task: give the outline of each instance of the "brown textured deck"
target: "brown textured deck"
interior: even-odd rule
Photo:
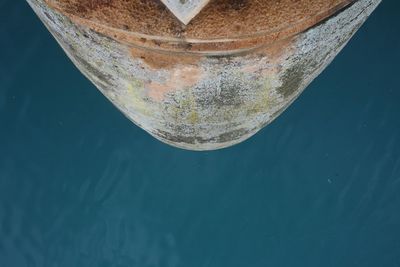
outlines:
[[[295,26],[296,31],[300,31],[325,18],[354,1],[354,0],[236,0],[213,0],[186,26],[176,19],[159,0],[45,0],[52,6],[69,15],[85,19],[97,24],[120,30],[167,38],[200,39],[212,40],[213,39],[234,38],[251,35],[256,33],[277,32]]]

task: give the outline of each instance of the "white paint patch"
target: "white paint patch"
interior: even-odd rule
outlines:
[[[185,24],[187,24],[205,7],[210,0],[161,0],[168,8],[179,20]]]

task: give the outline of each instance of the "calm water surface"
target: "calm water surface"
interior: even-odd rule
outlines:
[[[129,267],[264,267],[269,266],[340,267],[349,266],[400,267],[400,32],[398,12],[400,4],[397,0],[386,0],[332,64],[281,117],[250,140],[231,148],[214,152],[198,153],[179,150],[160,143],[132,124],[87,81],[70,62],[24,1],[0,0],[0,267],[42,266],[57,267]]]

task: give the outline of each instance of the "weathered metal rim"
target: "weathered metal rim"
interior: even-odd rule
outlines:
[[[300,20],[293,24],[284,27],[276,28],[266,31],[255,32],[250,34],[234,36],[227,38],[213,38],[207,39],[170,37],[152,35],[136,32],[128,31],[123,29],[110,26],[97,22],[72,14],[67,14],[70,18],[82,24],[105,29],[114,32],[119,33],[136,38],[142,38],[155,41],[190,44],[209,44],[230,42],[241,41],[269,35],[275,36],[274,41],[278,41],[302,32],[318,24],[332,16],[333,16],[360,0],[346,0],[341,3],[324,12],[321,12],[311,17]],[[291,34],[284,34],[289,32]],[[59,12],[59,9],[55,7]]]

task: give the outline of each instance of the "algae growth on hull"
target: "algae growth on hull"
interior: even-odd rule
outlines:
[[[179,51],[169,51],[161,47],[157,50],[146,48],[147,40],[143,37],[142,45],[121,40],[119,35],[109,35],[69,14],[66,6],[61,11],[50,6],[43,0],[28,0],[39,16],[45,23],[75,64],[98,88],[105,96],[131,120],[155,137],[169,144],[183,148],[195,150],[210,150],[230,146],[245,140],[277,117],[330,62],[378,4],[380,0],[358,0],[317,25],[296,35],[243,52],[233,52],[229,55],[191,51],[192,46],[175,46]],[[94,14],[85,18],[95,20],[99,13]],[[64,3],[72,1],[55,0]],[[193,25],[200,16],[193,20]]]

